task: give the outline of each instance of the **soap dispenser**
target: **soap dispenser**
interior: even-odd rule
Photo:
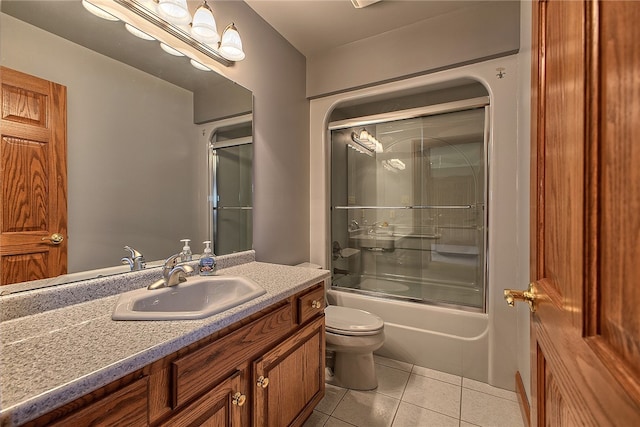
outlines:
[[[210,247],[211,241],[206,241],[202,243],[206,245],[205,246],[203,253],[199,261],[199,274],[203,276],[207,276],[214,275],[216,271],[216,262]]]
[[[181,242],[185,242],[181,252],[180,253],[180,261],[182,262],[191,261],[192,259],[192,252],[189,245],[190,239],[182,239]]]

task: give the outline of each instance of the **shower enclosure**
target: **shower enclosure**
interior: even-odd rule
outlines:
[[[221,255],[248,250],[252,248],[253,157],[253,146],[251,114],[234,119],[227,120],[228,124],[215,130],[209,142],[209,174],[210,190],[209,194],[211,234],[212,247],[214,254]]]
[[[487,186],[488,96],[461,101],[333,122],[329,126],[331,133],[332,288],[424,303],[452,306],[473,311],[485,311],[487,210]]]

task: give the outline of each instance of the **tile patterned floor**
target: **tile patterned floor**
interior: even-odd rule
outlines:
[[[365,392],[345,389],[327,384],[325,396],[303,427],[458,427],[522,427],[523,424],[515,392],[496,388],[484,383],[386,358],[375,356],[379,385],[376,390]]]

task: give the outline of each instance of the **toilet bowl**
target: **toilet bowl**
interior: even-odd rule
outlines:
[[[327,382],[342,387],[357,390],[371,390],[377,388],[377,377],[372,353],[384,344],[384,322],[380,317],[365,311],[346,307],[334,306],[325,307],[326,341],[327,350],[335,353],[335,358],[333,370],[333,376],[327,377]]]

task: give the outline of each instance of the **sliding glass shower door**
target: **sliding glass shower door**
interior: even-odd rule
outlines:
[[[385,121],[383,116],[360,118],[358,126],[353,126],[353,121],[332,124],[332,267],[334,287],[384,297],[399,298],[419,302],[450,305],[480,310],[485,308],[486,255],[487,110],[486,102],[473,101],[444,111],[431,107],[418,117],[415,109],[408,112],[410,117],[398,119],[402,113],[394,113],[394,120]]]

